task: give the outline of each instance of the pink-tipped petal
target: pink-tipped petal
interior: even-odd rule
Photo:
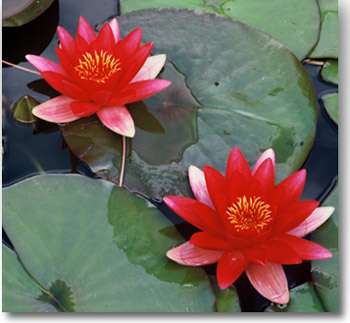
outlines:
[[[251,283],[258,292],[266,298],[275,303],[282,304],[288,303],[289,299],[289,293],[287,280],[283,269],[281,265],[269,263],[263,264],[264,265],[250,263],[246,269],[246,273]]]
[[[127,137],[134,137],[135,133],[135,128],[133,120],[129,112],[126,107],[122,106],[113,106],[107,107],[102,109],[97,112],[98,117],[105,126],[114,132]]]
[[[116,42],[118,42],[120,37],[120,30],[118,22],[116,18],[113,18],[110,22],[109,20],[109,24],[112,30],[115,41]]]
[[[261,155],[256,162],[254,166],[252,174],[253,173],[254,175],[256,171],[261,164],[267,159],[271,159],[274,167],[275,165],[275,154],[272,148],[265,150]]]
[[[131,83],[139,81],[155,79],[162,69],[166,61],[166,55],[164,54],[159,54],[161,55],[156,55],[148,57],[146,61],[142,67],[136,75],[131,82]]]
[[[26,59],[41,72],[54,72],[59,74],[66,75],[65,71],[64,71],[60,65],[46,58],[40,56],[34,55],[25,55]]]
[[[74,57],[75,51],[75,42],[73,38],[69,32],[64,28],[60,26],[57,27],[57,32],[59,40],[60,40],[61,46],[68,55],[72,58]]]
[[[207,205],[212,208],[214,208],[208,192],[204,174],[203,171],[196,167],[192,165],[191,165],[188,172],[189,176],[190,185],[193,193],[197,200]]]
[[[207,265],[215,263],[219,260],[223,253],[222,251],[210,250],[203,249],[195,246],[189,242],[186,242],[181,245],[168,251],[167,253],[167,257],[179,264],[189,266],[198,266]]]
[[[96,39],[96,34],[95,32],[87,20],[82,16],[80,16],[79,19],[78,29],[77,33],[89,44]]]
[[[319,227],[325,222],[327,221],[334,211],[334,207],[319,207],[313,211],[310,216],[294,229],[288,232],[291,236],[292,235],[299,237],[303,237],[315,230]]]
[[[74,114],[71,107],[71,103],[75,102],[74,100],[68,97],[64,96],[58,96],[39,105],[35,107],[32,111],[33,115],[39,118],[50,122],[57,123],[62,123],[71,122],[80,118]]]

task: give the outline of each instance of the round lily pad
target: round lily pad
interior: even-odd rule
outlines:
[[[35,19],[50,7],[54,0],[3,0],[2,4],[3,12],[3,27],[16,27],[21,26]]]
[[[214,12],[220,15],[236,19],[269,34],[276,39],[287,46],[299,59],[304,59],[314,46],[318,40],[320,20],[318,5],[316,0],[231,0],[149,0],[145,1],[133,0],[121,0],[121,7],[122,13],[138,10],[152,8],[176,8],[195,9],[208,12]]]
[[[340,308],[340,298],[339,279],[340,275],[339,266],[339,251],[338,240],[339,212],[338,189],[336,186],[331,193],[323,203],[324,206],[332,206],[336,208],[335,212],[328,221],[312,234],[312,240],[319,243],[330,250],[334,256],[331,259],[319,261],[312,261],[312,276],[315,288],[325,307],[326,311],[333,312],[339,312]]]
[[[209,280],[202,269],[180,266],[166,258],[166,251],[183,240],[173,225],[149,202],[103,180],[92,179],[78,175],[43,175],[28,179],[5,189],[3,193],[4,210],[3,225],[22,263],[15,262],[13,254],[4,259],[5,264],[3,293],[5,300],[10,299],[13,304],[5,302],[4,311],[19,311],[20,306],[24,304],[32,311],[40,311],[37,300],[47,305],[52,305],[59,311],[94,312],[206,312],[214,310],[215,299]],[[33,281],[41,286],[42,294],[33,285]],[[30,276],[25,277],[21,265]],[[12,280],[15,275],[18,282]]]
[[[301,166],[305,160],[313,144],[317,116],[315,96],[308,76],[303,67],[287,49],[269,36],[243,24],[217,15],[198,13],[192,11],[163,9],[131,13],[120,18],[122,29],[125,33],[136,26],[142,26],[145,41],[153,40],[156,53],[166,53],[170,63],[160,77],[172,80],[173,84],[164,92],[144,102],[150,114],[161,124],[163,131],[146,130],[146,126],[150,121],[136,120],[136,137],[129,143],[125,183],[128,188],[154,198],[160,198],[168,194],[189,194],[187,170],[191,164],[201,167],[207,163],[223,171],[229,150],[236,145],[242,149],[252,164],[266,148],[273,147],[277,155],[278,179],[282,178]],[[95,119],[82,119],[77,122],[64,126],[63,131],[66,142],[73,153],[88,164],[97,175],[113,181],[117,180],[120,161],[120,137],[106,129]],[[145,106],[129,106],[131,113],[144,113]]]

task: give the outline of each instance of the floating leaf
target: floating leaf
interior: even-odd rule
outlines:
[[[314,139],[316,119],[316,103],[311,84],[305,70],[289,51],[267,35],[240,23],[214,15],[196,13],[185,10],[161,10],[137,12],[119,18],[125,32],[137,26],[142,26],[144,39],[154,41],[156,52],[167,54],[172,65],[168,65],[161,76],[172,80],[173,84],[164,92],[144,102],[149,111],[164,129],[164,133],[137,128],[134,140],[129,143],[125,183],[130,189],[155,198],[161,198],[167,194],[189,194],[187,171],[189,165],[193,164],[200,167],[207,163],[223,171],[229,148],[239,145],[252,163],[267,148],[272,147],[276,150],[278,177],[283,177],[301,166],[308,155]],[[62,128],[65,139],[72,152],[90,166],[95,173],[110,180],[117,180],[120,161],[120,137],[107,130],[95,119],[83,119]],[[131,112],[141,107],[129,107]]]
[[[324,309],[322,303],[319,298],[312,283],[306,283],[294,288],[290,292],[290,301],[288,304],[284,305],[273,304],[269,306],[266,310],[266,312],[278,312],[305,313],[324,312]]]
[[[327,206],[332,206],[336,208],[335,212],[329,220],[316,231],[312,235],[312,240],[319,243],[330,250],[333,254],[332,258],[328,260],[316,261],[312,261],[312,276],[316,290],[320,297],[325,307],[326,311],[333,312],[338,312],[340,300],[339,299],[339,258],[338,235],[339,208],[338,199],[338,188],[336,187],[322,205]]]
[[[3,225],[20,258],[30,275],[47,290],[55,294],[55,299],[61,300],[66,310],[73,310],[80,312],[206,312],[213,310],[215,300],[208,278],[201,269],[181,266],[167,259],[165,254],[168,249],[180,243],[182,239],[173,225],[150,203],[106,181],[87,178],[79,175],[45,175],[34,177],[4,189],[3,195],[4,207]],[[23,289],[4,284],[3,292],[6,298],[8,293],[16,293],[21,301],[25,299],[32,304],[38,295],[31,293],[24,293]],[[10,280],[11,271],[5,271],[4,281]],[[21,303],[16,303],[10,308],[16,311]]]
[[[338,60],[328,60],[324,65],[321,71],[321,75],[324,80],[331,83],[336,84],[338,84]]]
[[[12,110],[14,119],[15,119],[20,122],[25,123],[34,123],[36,120],[36,118],[32,113],[33,108],[39,104],[39,102],[30,96],[22,96],[14,105]]]
[[[198,9],[202,11],[211,12],[238,20],[267,33],[271,35],[285,45],[300,59],[304,59],[317,42],[320,22],[319,11],[316,0],[255,0],[168,0],[149,0],[145,1],[135,0],[121,0],[121,7],[122,13],[138,10],[152,8],[173,8]]]
[[[33,20],[40,15],[50,7],[54,0],[2,0],[3,18],[3,27],[16,27],[21,26]]]
[[[217,290],[216,295],[216,310],[219,312],[231,313],[236,312],[241,312],[241,308],[240,308],[238,295],[236,290],[234,286],[224,290]]]
[[[5,312],[23,312],[27,313],[32,312],[56,312],[55,307],[50,304],[43,302],[38,299],[42,292],[38,285],[37,285],[23,268],[16,255],[11,249],[3,245],[2,250],[2,288],[3,292],[2,297],[2,310]]]
[[[325,108],[329,115],[332,120],[337,124],[338,124],[339,120],[339,104],[338,93],[330,93],[332,94],[327,94],[323,96],[322,97],[323,103],[324,101]]]
[[[320,8],[321,14],[321,28],[320,33],[319,40],[315,48],[310,55],[311,58],[318,58],[316,59],[325,58],[338,58],[338,0],[318,0]]]

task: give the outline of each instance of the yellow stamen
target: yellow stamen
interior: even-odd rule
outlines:
[[[86,80],[93,81],[99,83],[105,83],[112,75],[120,70],[120,60],[111,54],[103,50],[97,51],[91,52],[87,52],[83,54],[74,68],[77,72],[80,78]]]
[[[226,213],[228,217],[229,222],[233,225],[237,232],[244,231],[252,230],[256,232],[260,232],[268,226],[273,220],[272,213],[270,205],[266,203],[259,197],[254,196],[249,198],[244,195],[244,196],[238,198],[231,206],[227,208]]]

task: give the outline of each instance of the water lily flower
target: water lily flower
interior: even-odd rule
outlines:
[[[165,196],[164,201],[174,212],[200,230],[192,235],[189,241],[167,252],[167,256],[177,263],[188,266],[199,266],[217,263],[216,273],[219,287],[225,289],[235,282],[244,271],[251,283],[260,294],[275,303],[286,304],[289,300],[289,293],[287,281],[282,265],[298,264],[305,260],[327,259],[331,257],[331,253],[320,245],[302,238],[317,228],[328,219],[334,210],[334,207],[318,207],[318,202],[314,200],[300,200],[306,178],[306,170],[296,171],[277,185],[275,183],[275,156],[272,149],[265,151],[257,161],[252,171],[245,157],[237,147],[230,151],[225,176],[210,166],[205,166],[203,171],[194,166],[189,167],[189,180],[195,199],[178,196]]]
[[[135,133],[135,128],[133,120],[128,110],[124,105],[145,99],[163,90],[171,83],[167,80],[155,79],[165,64],[166,56],[160,55],[150,56],[153,44],[151,43],[141,44],[142,32],[140,28],[136,28],[121,40],[117,19],[113,19],[104,25],[97,35],[86,19],[80,16],[77,34],[74,39],[67,30],[59,26],[57,32],[60,44],[56,51],[60,64],[43,57],[32,55],[26,55],[27,60],[38,69],[41,75],[54,89],[63,94],[33,108],[33,115],[50,122],[59,123],[66,123],[95,114],[107,128],[123,136],[133,137]]]

